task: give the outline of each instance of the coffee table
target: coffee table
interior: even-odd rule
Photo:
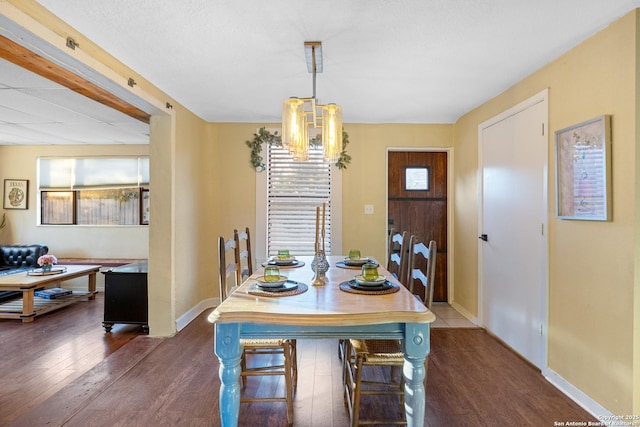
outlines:
[[[0,319],[21,319],[23,323],[32,322],[36,316],[58,309],[81,300],[94,299],[96,292],[96,275],[102,265],[72,265],[62,266],[58,265],[55,267],[65,267],[66,271],[57,274],[41,275],[30,275],[25,271],[0,277],[0,290],[15,291],[22,291],[22,298],[0,304]],[[85,276],[88,278],[88,292],[80,292],[74,291],[73,294],[55,299],[48,299],[35,297],[34,293],[36,289],[53,287],[58,286],[60,282]]]

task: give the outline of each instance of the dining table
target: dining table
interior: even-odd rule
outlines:
[[[240,285],[207,317],[214,326],[214,351],[220,362],[219,375],[221,383],[219,397],[220,420],[223,427],[237,427],[240,405],[240,365],[242,354],[241,339],[287,338],[292,339],[402,339],[404,356],[404,398],[406,418],[408,427],[423,427],[426,399],[424,384],[426,358],[430,351],[430,325],[436,317],[380,264],[378,271],[386,280],[386,290],[374,291],[358,287],[354,281],[361,271],[361,266],[346,265],[347,256],[326,256],[329,266],[322,285],[314,285],[313,256],[295,257],[295,265],[280,266],[280,273],[285,276],[290,290],[274,292],[258,286],[263,272],[262,268],[257,269],[245,282]]]

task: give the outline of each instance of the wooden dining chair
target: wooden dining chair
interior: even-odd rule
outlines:
[[[220,301],[224,301],[229,293],[231,293],[236,286],[240,284],[237,280],[237,271],[238,269],[235,260],[236,241],[233,239],[226,240],[221,235],[219,238],[219,246],[218,250],[219,254],[219,279]],[[234,280],[230,283],[229,278],[233,276]]]
[[[407,286],[407,274],[409,247],[408,249],[409,240],[408,233],[405,231],[401,233],[392,228],[390,232],[388,246],[388,255],[386,269],[397,279],[404,285]]]
[[[278,376],[283,376],[285,381],[285,389],[284,396],[258,397],[249,397],[241,394],[240,402],[285,402],[287,406],[287,419],[289,424],[293,424],[293,396],[297,383],[297,356],[295,340],[274,338],[272,339],[241,339],[240,343],[243,349],[241,361],[241,371],[240,376],[243,388],[246,387],[248,377],[254,377],[263,376],[267,377]],[[238,266],[240,262],[237,240],[235,231],[234,238],[226,240],[221,236],[219,240],[219,270],[220,296],[221,302],[225,300],[228,294],[234,292],[238,285]],[[229,287],[230,277],[234,277],[234,286]],[[260,363],[267,359],[268,363]],[[275,364],[270,362],[276,360]]]
[[[407,276],[409,247],[408,246],[409,240],[407,236],[407,232],[397,232],[392,227],[389,234],[388,249],[386,268],[401,284],[408,288]],[[349,356],[348,351],[348,345],[347,340],[339,340],[338,349],[338,357],[342,360],[343,376],[343,383],[346,383],[346,372],[349,361],[346,356]]]
[[[238,283],[244,282],[247,278],[253,274],[253,257],[251,247],[250,227],[246,227],[245,232],[240,232],[236,229],[234,229],[235,250],[236,268],[236,279]]]
[[[408,247],[409,241],[406,231],[401,233],[392,228],[389,233],[388,250],[386,269],[402,284],[408,288],[407,274],[408,264],[408,255],[411,249]],[[338,353],[339,357],[342,361],[343,375],[343,381],[346,385],[346,373],[348,366],[351,361],[346,356],[351,356],[348,350],[348,344],[347,340],[339,340]]]
[[[421,300],[426,307],[430,309],[433,301],[437,248],[436,242],[432,239],[427,247],[423,242],[414,241],[410,243],[411,249],[411,255],[409,261],[408,277],[409,281],[409,288],[412,293]],[[411,239],[415,239],[413,235]]]
[[[404,363],[404,354],[402,348],[402,342],[398,340],[365,340],[353,339],[348,341],[345,352],[348,352],[346,369],[342,374],[348,380],[345,384],[345,398],[348,404],[353,427],[363,424],[372,424],[374,420],[363,420],[360,416],[360,400],[363,395],[378,395],[385,394],[398,396],[399,404],[403,406],[404,381],[400,370]],[[436,242],[431,240],[428,247],[412,235],[407,246],[409,251],[406,286],[419,299],[430,309],[433,297],[433,283],[435,275],[436,251]],[[362,379],[365,366],[390,367],[388,372],[389,378],[388,382],[374,381],[366,381]],[[394,419],[392,420],[375,420],[376,423],[407,424],[405,419]],[[425,383],[428,363],[428,357],[425,362]]]

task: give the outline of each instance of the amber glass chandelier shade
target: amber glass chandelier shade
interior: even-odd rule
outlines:
[[[295,161],[302,161],[309,160],[310,143],[309,138],[309,127],[320,128],[324,156],[324,160],[328,162],[334,162],[338,161],[342,152],[343,137],[342,132],[342,112],[341,107],[335,104],[323,105],[317,102],[316,93],[316,73],[322,72],[322,43],[317,41],[304,43],[308,71],[313,74],[313,96],[305,98],[291,97],[283,101],[282,120],[282,146],[288,149]]]
[[[293,157],[293,161],[304,161],[309,160],[309,148],[308,127],[305,121],[299,130],[300,137],[296,139],[294,143],[289,146],[289,150]]]
[[[342,150],[342,144],[343,140],[342,136],[342,111],[340,106],[335,104],[328,104],[322,108],[322,141],[324,153],[324,157],[327,162],[336,162],[340,157]]]
[[[297,98],[288,98],[283,101],[282,120],[282,143],[284,148],[288,148],[293,153],[294,147],[299,147],[306,138],[306,125],[304,109],[304,100]]]

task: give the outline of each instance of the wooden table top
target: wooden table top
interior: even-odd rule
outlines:
[[[365,325],[400,322],[405,323],[432,323],[436,316],[427,308],[381,266],[378,272],[400,286],[400,291],[391,294],[379,295],[365,295],[346,292],[339,289],[339,284],[349,280],[360,273],[360,269],[348,269],[337,267],[336,262],[344,260],[343,256],[333,256],[327,257],[331,267],[326,274],[328,281],[324,286],[311,286],[314,275],[310,265],[314,257],[296,257],[305,262],[304,266],[296,268],[281,268],[280,272],[288,278],[308,285],[308,290],[301,294],[290,296],[256,296],[248,293],[249,288],[256,283],[256,278],[262,275],[263,269],[259,269],[209,315],[209,321],[213,323],[262,323],[283,325],[310,326],[324,325],[328,326]]]
[[[18,290],[29,289],[42,286],[48,283],[58,282],[62,280],[69,280],[78,277],[84,276],[93,273],[97,273],[102,265],[57,265],[54,267],[65,267],[67,271],[56,274],[31,276],[26,271],[0,276],[0,289],[5,290]]]

